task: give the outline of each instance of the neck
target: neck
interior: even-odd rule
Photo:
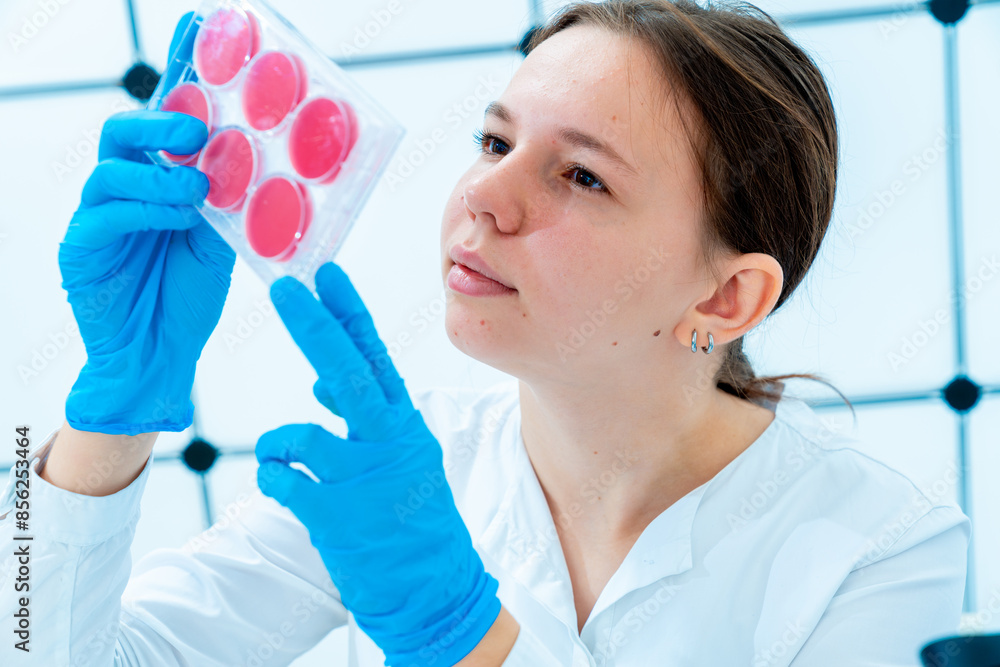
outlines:
[[[770,411],[716,389],[684,395],[683,388],[651,388],[630,383],[629,388],[594,382],[584,388],[520,383],[521,436],[559,531],[598,535],[607,540],[634,540],[654,517],[695,488],[708,481],[756,439],[773,417]]]

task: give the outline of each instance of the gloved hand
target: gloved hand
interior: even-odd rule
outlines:
[[[152,164],[142,151],[164,149],[176,154],[196,153],[208,138],[204,122],[184,114],[141,110],[114,114],[104,125],[99,146],[99,162],[83,188],[80,206],[73,216],[59,248],[58,260],[65,288],[88,356],[66,402],[66,420],[75,429],[117,434],[183,430],[192,423],[193,409],[190,399],[196,363],[209,336],[219,319],[230,284],[236,254],[193,207],[208,193],[208,178],[192,166],[165,168]],[[177,25],[171,52],[186,45],[178,43],[189,22],[190,14]],[[188,48],[196,30],[191,30],[184,41]]]
[[[354,615],[359,625],[382,649],[390,666],[453,665],[475,648],[501,612],[496,580],[486,572],[456,507],[444,473],[441,447],[416,410],[374,327],[371,317],[345,273],[335,263],[326,263],[315,274],[321,304],[303,284],[291,277],[282,277],[271,286],[271,298],[286,327],[319,376],[313,391],[320,402],[347,421],[348,435],[344,440],[313,424],[287,425],[264,434],[257,443],[258,483],[262,491],[290,509],[306,527],[347,607]],[[288,464],[298,461],[319,478],[319,483]],[[412,509],[411,493],[423,499],[422,505]]]

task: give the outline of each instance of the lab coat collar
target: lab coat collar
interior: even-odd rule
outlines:
[[[553,518],[525,448],[521,432],[521,412],[518,404],[504,427],[512,431],[504,434],[503,442],[514,444],[511,478],[497,512],[477,541],[477,547],[492,558],[531,593],[534,598],[576,634],[578,625],[570,576]],[[686,495],[662,512],[647,526],[601,593],[587,621],[588,625],[604,611],[629,592],[654,583],[665,577],[682,573],[692,567],[691,538],[694,518],[705,491],[711,482],[707,482]]]

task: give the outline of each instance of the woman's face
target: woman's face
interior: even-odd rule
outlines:
[[[483,152],[460,179],[446,203],[442,226],[442,271],[448,295],[446,322],[449,339],[464,353],[516,377],[568,381],[630,373],[654,360],[689,350],[691,331],[681,332],[681,317],[712,290],[697,270],[700,179],[672,101],[664,102],[664,79],[643,48],[593,26],[573,26],[544,41],[526,58],[484,120]],[[471,295],[448,286],[458,270],[450,255],[456,245],[475,251],[510,290],[494,295]]]

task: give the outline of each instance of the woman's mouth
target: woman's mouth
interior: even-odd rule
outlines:
[[[517,291],[491,279],[459,263],[453,263],[447,277],[447,286],[460,293],[471,296],[498,296],[515,294]]]

